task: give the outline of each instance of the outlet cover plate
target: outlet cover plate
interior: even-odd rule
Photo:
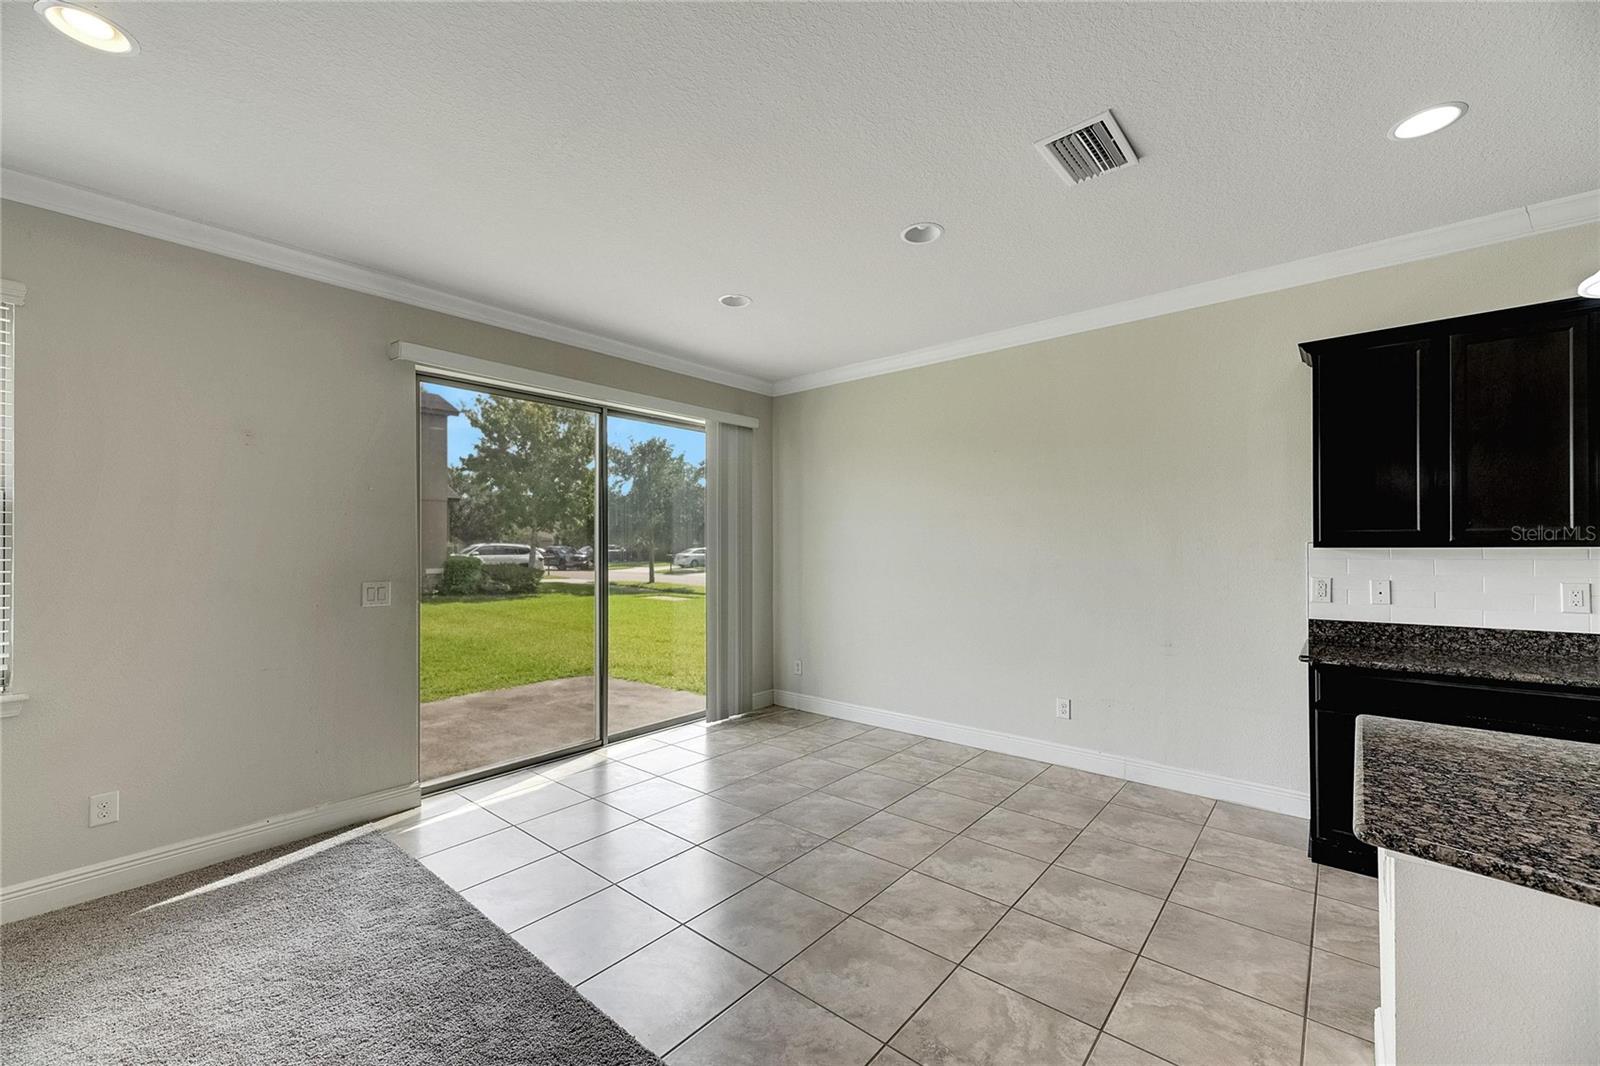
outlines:
[[[1058,719],[1070,720],[1072,717],[1072,702],[1070,698],[1066,698],[1058,697],[1055,702],[1055,714]]]
[[[1584,614],[1591,613],[1592,609],[1591,587],[1589,583],[1579,582],[1561,583],[1561,608],[1563,613],[1577,613]]]
[[[90,796],[88,826],[95,827],[120,821],[120,793],[116,791]]]
[[[388,581],[362,582],[362,607],[387,607],[391,605],[392,599],[392,583]]]
[[[1318,577],[1314,576],[1310,580],[1309,602],[1317,604],[1329,604],[1333,603],[1332,579],[1328,577]]]
[[[1370,583],[1370,603],[1374,605],[1391,605],[1391,583],[1389,579],[1372,579]]]

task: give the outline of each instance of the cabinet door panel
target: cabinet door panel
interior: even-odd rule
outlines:
[[[1349,848],[1363,847],[1353,830],[1353,786],[1355,767],[1355,715],[1313,707],[1312,752],[1312,818],[1311,833],[1313,838]]]
[[[1428,449],[1430,341],[1418,340],[1402,343],[1326,350],[1317,357],[1314,390],[1317,448],[1316,541],[1324,545],[1401,544],[1423,543],[1429,523],[1430,474]]]
[[[1454,334],[1450,339],[1450,543],[1473,544],[1519,542],[1515,530],[1541,526],[1556,530],[1590,523],[1589,352],[1587,321],[1580,315],[1510,329]]]

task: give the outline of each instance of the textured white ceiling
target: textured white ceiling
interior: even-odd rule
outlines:
[[[137,58],[102,57],[53,34],[23,2],[0,4],[3,165],[393,274],[722,369],[777,380],[901,353],[1596,188],[1600,183],[1600,4],[768,4],[116,3],[98,5],[140,40]],[[1070,188],[1045,166],[1032,142],[1112,107],[1143,158],[1138,166]],[[1468,119],[1435,137],[1401,144],[1384,136],[1391,123],[1425,104],[1467,99]],[[915,248],[897,239],[902,227],[928,218],[947,226],[943,241]],[[716,302],[727,291],[750,294],[754,306],[732,312]]]

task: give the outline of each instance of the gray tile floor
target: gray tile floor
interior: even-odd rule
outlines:
[[[389,835],[671,1064],[922,1064],[993,1063],[1370,1064],[1372,1013],[1378,999],[1376,881],[1313,864],[1304,856],[1305,821],[1159,788],[792,710],[779,709],[711,727],[695,723],[563,762],[434,795]]]

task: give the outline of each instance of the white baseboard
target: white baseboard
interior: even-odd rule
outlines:
[[[0,922],[9,922],[140,886],[201,867],[322,832],[384,817],[418,805],[420,801],[420,785],[414,783],[266,819],[247,825],[5,887],[0,888]]]
[[[779,705],[852,721],[1080,769],[1300,817],[1309,816],[1309,793],[1144,760],[978,727],[963,725],[778,689],[772,694]]]
[[[774,702],[775,691],[770,689],[755,692],[752,697],[751,710],[760,710],[772,706]]]

